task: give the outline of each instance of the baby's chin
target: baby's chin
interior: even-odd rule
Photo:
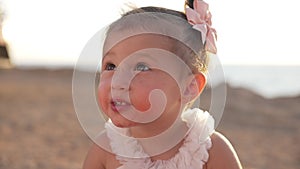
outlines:
[[[111,119],[112,123],[117,127],[122,128],[128,128],[136,126],[138,124],[135,122],[133,122],[126,119],[122,120],[116,119]]]

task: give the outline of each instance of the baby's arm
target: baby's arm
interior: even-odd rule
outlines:
[[[101,148],[97,145],[95,144],[93,144],[86,157],[83,167],[83,169],[105,169],[105,166],[106,152]]]
[[[236,153],[230,142],[221,134],[217,132],[215,132],[211,137],[212,143],[212,147],[209,151],[209,159],[206,166],[207,166],[207,169],[242,169],[240,162]]]

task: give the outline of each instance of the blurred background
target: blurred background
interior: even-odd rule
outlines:
[[[17,0],[0,0],[0,154],[0,169],[34,168],[59,168],[63,169],[80,168],[91,142],[80,126],[72,102],[72,78],[73,68],[83,48],[89,39],[99,30],[119,17],[125,3],[132,3],[138,6],[159,6],[183,11],[183,0],[172,1],[168,0],[133,0],[129,1],[119,0],[105,1],[95,0],[29,0],[25,1]],[[224,114],[221,122],[217,129],[229,138],[236,150],[245,169],[283,168],[300,169],[300,149],[298,145],[300,138],[300,51],[298,46],[300,37],[300,26],[297,21],[300,14],[296,1],[290,0],[283,1],[259,0],[246,1],[230,0],[225,1],[207,0],[213,15],[213,26],[218,30],[218,56],[222,63],[227,86],[227,100]],[[203,103],[209,105],[209,89],[203,93]]]

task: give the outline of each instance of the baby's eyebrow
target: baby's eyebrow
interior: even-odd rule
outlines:
[[[116,55],[115,52],[114,52],[110,50],[111,51],[109,51],[104,54],[103,53],[103,58],[108,55],[112,55],[112,56]]]
[[[144,59],[148,59],[151,60],[153,62],[158,62],[157,58],[153,56],[154,55],[149,53],[149,52],[142,51],[138,51],[140,52],[136,52],[136,54],[142,56],[140,57]]]
[[[108,58],[105,56],[115,56],[115,53],[110,51],[108,51],[108,52],[104,54],[102,58],[102,62],[106,59],[104,58]]]

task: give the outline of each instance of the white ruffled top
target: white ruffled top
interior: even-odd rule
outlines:
[[[182,120],[186,122],[187,127],[189,128],[188,132],[184,138],[183,144],[179,149],[178,153],[173,157],[167,160],[160,160],[152,161],[150,157],[143,149],[143,148],[137,139],[129,136],[129,130],[125,128],[119,128],[114,125],[111,121],[108,121],[105,126],[110,143],[111,151],[116,155],[116,159],[120,162],[121,166],[116,169],[202,169],[204,164],[208,161],[209,156],[208,151],[212,145],[211,141],[210,136],[214,131],[214,119],[208,112],[204,112],[197,108],[185,110],[182,115]]]

